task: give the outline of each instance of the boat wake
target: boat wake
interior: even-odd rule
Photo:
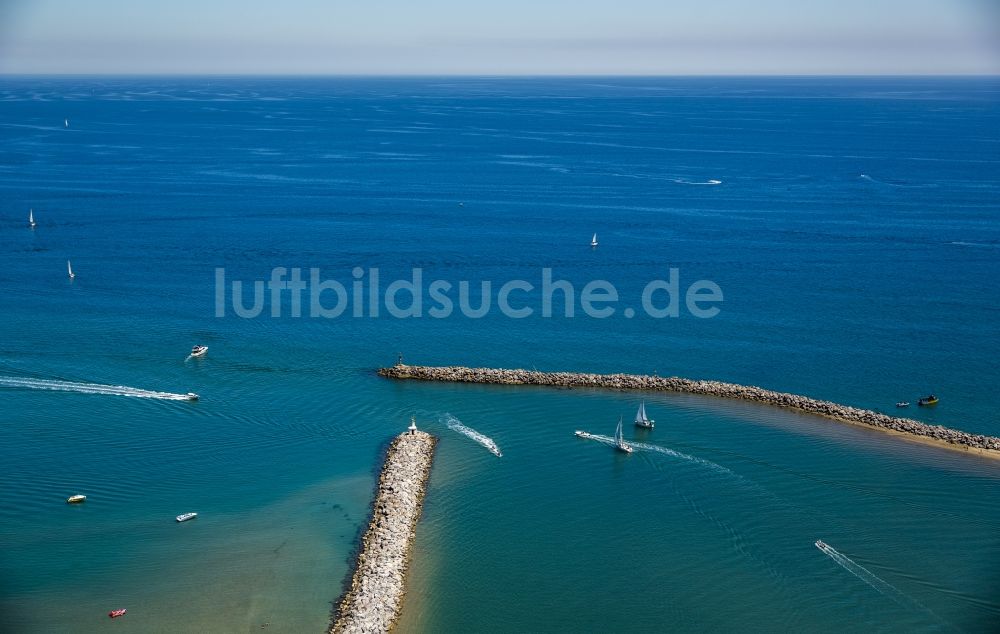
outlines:
[[[20,389],[32,389],[62,391],[89,394],[96,394],[168,400],[194,400],[191,394],[179,394],[146,390],[125,386],[119,386],[30,378],[0,376],[0,387]]]
[[[957,241],[953,241],[948,243],[951,245],[971,247],[990,248],[1000,248],[1000,243],[988,242],[977,242]]]
[[[460,420],[449,414],[445,414],[444,419],[448,428],[461,434],[473,440],[481,445],[498,457],[502,457],[502,453],[496,444],[494,440],[462,424]]]
[[[881,594],[889,598],[902,607],[909,610],[920,611],[937,621],[941,625],[950,630],[955,630],[954,626],[943,619],[930,609],[904,593],[845,555],[839,552],[824,542],[820,540],[814,543],[817,548],[827,555],[843,568]]]
[[[827,555],[843,568],[879,592],[894,599],[901,598],[905,598],[903,594],[893,586],[848,557],[837,551],[832,547],[821,541],[817,541],[815,544],[817,548]]]
[[[742,480],[743,478],[734,472],[727,468],[714,462],[665,447],[641,442],[625,441],[628,445],[637,450],[662,454],[694,463]],[[579,437],[597,441],[611,446],[615,445],[614,439],[610,437],[586,432],[581,432],[577,434]]]
[[[710,179],[706,181],[693,181],[685,179],[679,178],[677,179],[671,179],[676,183],[680,184],[693,185],[718,185],[722,184],[722,181],[717,179]]]

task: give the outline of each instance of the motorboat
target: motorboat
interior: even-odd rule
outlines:
[[[187,400],[194,401],[196,401],[200,399],[199,395],[195,393],[190,392],[186,394]]]
[[[817,540],[815,543],[815,547],[822,549],[828,548],[827,544],[821,540]]]
[[[918,401],[918,406],[932,406],[938,404],[939,400],[935,395],[929,395],[926,397],[920,398]]]
[[[897,408],[905,408],[910,406],[910,402],[897,402],[896,405]]]
[[[502,452],[497,445],[492,439],[483,436],[483,439],[480,443],[489,451],[498,458],[503,456]]]
[[[199,515],[195,512],[188,512],[190,513],[185,513],[177,516],[176,519],[177,522],[185,522],[194,519]]]
[[[86,501],[87,497],[86,495],[77,494],[71,496],[67,498],[66,502],[72,504],[82,503],[82,502]]]
[[[204,356],[207,352],[209,346],[198,345],[193,346],[191,351],[190,356],[195,357],[199,357]]]
[[[119,608],[121,609],[116,609],[109,612],[108,615],[111,619],[116,618],[123,616],[127,613],[127,609],[123,608]]]

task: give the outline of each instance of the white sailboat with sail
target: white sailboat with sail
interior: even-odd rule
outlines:
[[[73,271],[71,266],[71,262],[67,259],[67,265],[68,275],[70,279],[76,278],[75,277],[75,275]]]
[[[637,412],[635,419],[635,426],[652,429],[655,421],[647,417],[644,401],[642,401]]]
[[[597,247],[598,245],[598,241],[596,231],[593,235],[590,245],[592,247]]]
[[[623,419],[621,415],[614,436],[614,444],[616,449],[625,453],[631,454],[633,452],[633,448],[626,443],[623,438]]]
[[[33,215],[33,209],[29,209],[29,227],[34,228],[35,228],[36,224],[36,222]]]

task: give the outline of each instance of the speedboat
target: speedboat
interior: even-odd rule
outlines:
[[[86,495],[76,494],[78,495],[73,495],[67,498],[66,502],[72,504],[81,503],[87,500]]]
[[[111,619],[116,618],[123,616],[127,613],[127,609],[123,608],[119,608],[121,609],[116,609],[109,612],[108,615]]]
[[[821,540],[816,540],[815,544],[817,548],[823,549],[828,547],[826,543]]]
[[[896,405],[897,408],[902,408],[909,407],[911,403],[907,402],[897,402]]]
[[[186,394],[187,400],[194,401],[199,400],[199,395],[195,393],[190,392]]]
[[[923,398],[918,399],[918,406],[932,406],[938,404],[939,400],[935,395],[930,395]]]
[[[207,353],[208,347],[201,345],[194,345],[191,351],[190,356],[195,357],[199,357],[203,356]]]
[[[195,512],[188,512],[190,513],[185,513],[177,516],[176,519],[177,522],[183,522],[191,520],[196,518],[198,514]]]

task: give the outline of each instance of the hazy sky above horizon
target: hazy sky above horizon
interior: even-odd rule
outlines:
[[[511,0],[489,3],[449,0],[346,2],[342,0],[285,0],[279,3],[256,0],[175,0],[159,3],[125,0],[0,0],[0,73],[383,74],[1000,74],[1000,0],[603,0]]]

